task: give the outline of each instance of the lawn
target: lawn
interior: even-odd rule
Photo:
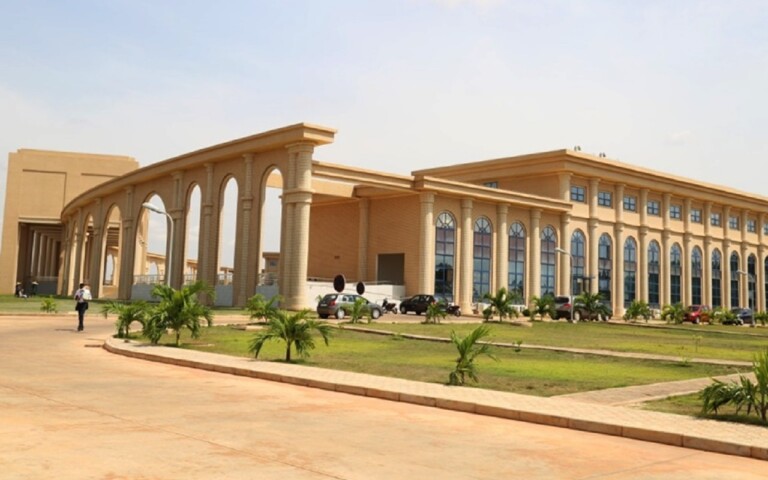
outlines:
[[[758,416],[753,413],[749,416],[745,415],[746,409],[742,407],[741,414],[736,414],[736,409],[732,406],[728,405],[720,408],[718,414],[701,414],[702,402],[698,394],[691,394],[682,396],[672,397],[660,400],[643,403],[641,406],[642,409],[704,418],[765,426]]]
[[[478,387],[541,396],[552,396],[576,392],[734,373],[736,369],[731,367],[691,364],[683,361],[675,362],[646,361],[599,356],[523,349],[519,352],[512,348],[494,348],[498,362],[488,358],[479,358],[478,363],[480,381]],[[310,357],[298,363],[326,368],[403,378],[434,383],[446,383],[456,355],[455,347],[449,343],[438,343],[356,332],[340,329],[334,331],[328,347],[319,340]],[[201,338],[192,341],[186,331],[182,337],[183,347],[232,355],[249,356],[248,343],[255,333],[230,327],[214,327],[204,330]],[[270,361],[282,361],[286,347],[280,342],[269,342],[262,351],[259,359]],[[169,336],[161,342],[172,342]]]
[[[558,322],[532,322],[532,327],[521,327],[507,322],[500,324],[491,322],[492,334],[490,340],[503,343],[514,343],[522,340],[522,345],[546,345],[550,346],[666,355],[678,358],[705,358],[751,362],[755,354],[768,346],[768,328],[755,328],[731,326],[686,325],[655,328],[638,325],[628,325],[597,322],[572,323],[562,321]],[[379,321],[361,326],[374,329],[405,334],[427,335],[448,338],[452,329],[463,336],[477,326],[472,324],[453,324],[387,323]]]

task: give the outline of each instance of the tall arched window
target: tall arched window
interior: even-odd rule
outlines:
[[[624,249],[624,305],[629,306],[636,298],[636,282],[637,260],[637,246],[634,238],[628,237],[625,242]]]
[[[712,299],[712,306],[715,307],[722,306],[722,256],[719,250],[715,249],[712,253],[711,259],[712,281],[711,279]],[[768,269],[768,262],[767,267]]]
[[[570,253],[572,254],[571,289],[572,295],[578,295],[582,293],[583,281],[585,270],[585,239],[584,234],[579,230],[577,230],[572,233],[571,240]]]
[[[540,295],[555,295],[555,289],[556,267],[555,261],[556,255],[556,243],[557,239],[555,231],[551,226],[548,226],[541,231],[541,288]]]
[[[660,308],[660,287],[659,283],[660,275],[660,249],[659,244],[655,241],[651,241],[648,248],[648,301],[650,306],[654,308]]]
[[[674,305],[675,304],[681,303],[681,269],[682,271],[681,262],[682,258],[681,249],[679,245],[676,243],[671,247],[670,254],[670,303]]]
[[[508,288],[511,292],[517,293],[521,299],[525,299],[525,270],[526,248],[526,234],[523,226],[520,222],[515,222],[510,226],[509,231]]]
[[[730,259],[730,277],[729,277],[731,289],[730,302],[730,306],[733,307],[742,306],[740,305],[739,270],[739,257],[736,252],[732,252]]]
[[[691,296],[693,304],[702,304],[702,255],[700,247],[694,247],[691,256]]]
[[[477,301],[490,291],[491,257],[492,228],[488,219],[481,217],[475,222],[474,229],[474,252],[473,257],[474,261],[473,276],[473,301]]]
[[[456,226],[455,219],[449,212],[443,212],[438,216],[436,224],[435,247],[435,295],[443,297],[448,301],[453,301],[455,249],[455,236]]]
[[[602,234],[599,240],[598,275],[599,280],[598,287],[598,292],[606,303],[610,303],[612,299],[611,293],[612,273],[612,242],[611,237],[607,234]]]
[[[750,254],[748,258],[748,265],[747,272],[748,274],[746,279],[748,282],[748,297],[747,301],[750,309],[755,309],[756,289],[756,264],[757,260],[754,254]]]

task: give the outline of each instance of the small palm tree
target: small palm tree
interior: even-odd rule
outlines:
[[[719,306],[714,308],[710,317],[710,322],[712,323],[716,322],[722,324],[731,324],[736,322],[737,318],[736,313],[727,308],[721,307],[723,306]]]
[[[51,296],[46,297],[48,298],[43,298],[40,306],[40,310],[46,313],[57,313],[57,305],[55,299]]]
[[[456,347],[459,353],[454,370],[449,375],[449,385],[459,386],[464,385],[467,376],[475,382],[478,382],[477,371],[475,364],[475,359],[481,355],[485,355],[495,360],[499,361],[490,351],[490,345],[479,341],[490,334],[490,328],[486,325],[480,325],[466,336],[463,339],[459,339],[455,331],[451,331],[451,340]]]
[[[673,305],[665,305],[661,312],[661,319],[667,321],[667,323],[673,323],[678,324],[682,323],[685,317],[685,310],[681,303],[677,303]]]
[[[153,309],[150,315],[151,335],[155,335],[169,328],[175,332],[175,346],[179,345],[181,330],[185,328],[190,330],[192,338],[196,338],[200,335],[201,319],[205,320],[209,327],[212,323],[211,309],[199,301],[199,295],[204,295],[211,299],[215,291],[201,280],[196,282],[185,286],[178,290],[163,284],[157,284],[152,291],[152,296],[160,299],[160,303]]]
[[[279,309],[278,305],[282,302],[282,298],[280,295],[276,295],[267,300],[262,294],[256,294],[249,298],[245,307],[249,314],[252,320],[261,320],[267,322],[274,316]]]
[[[629,321],[634,321],[640,317],[644,318],[646,322],[651,318],[652,314],[650,307],[646,301],[640,300],[633,300],[629,307],[626,309],[623,319]]]
[[[748,416],[753,410],[763,421],[768,423],[768,348],[755,356],[753,363],[753,371],[757,383],[752,382],[747,376],[740,375],[739,381],[724,382],[717,380],[699,393],[703,401],[702,413],[717,412],[718,408],[728,404],[735,406],[737,413],[746,405]]]
[[[754,321],[756,322],[760,322],[762,326],[765,326],[768,321],[768,312],[764,311],[759,311],[754,314]]]
[[[331,328],[328,324],[309,318],[310,311],[306,309],[293,314],[280,310],[269,322],[265,330],[258,333],[254,336],[250,344],[249,351],[257,358],[264,344],[270,340],[283,340],[286,344],[285,362],[291,362],[292,347],[295,346],[297,353],[303,358],[309,356],[309,350],[316,348],[312,334],[315,329],[322,337],[326,345],[328,346]]]
[[[351,306],[349,311],[350,317],[350,323],[358,323],[359,320],[367,316],[368,320],[368,323],[370,323],[370,310],[367,305],[367,301],[359,296]]]
[[[555,309],[554,298],[550,295],[545,295],[540,297],[534,295],[531,299],[531,304],[530,313],[532,318],[538,315],[542,318],[546,315],[553,319],[556,314]]]
[[[518,313],[517,310],[512,307],[513,302],[519,298],[514,294],[506,289],[505,287],[501,287],[494,296],[489,293],[486,293],[483,298],[489,302],[491,310],[491,317],[495,314],[499,314],[499,322],[501,323],[504,317],[517,317]]]
[[[600,316],[607,317],[607,308],[601,301],[603,296],[599,293],[583,292],[575,298],[574,302],[585,312],[587,319],[592,320],[598,319]]]
[[[424,323],[438,323],[446,317],[447,313],[445,305],[441,303],[436,302],[428,305],[425,314],[425,319]]]
[[[137,322],[144,328],[148,314],[149,307],[146,302],[140,301],[128,303],[124,303],[113,301],[109,301],[103,305],[101,311],[105,319],[110,314],[117,315],[116,327],[118,338],[128,338],[130,334],[130,327],[132,323]]]

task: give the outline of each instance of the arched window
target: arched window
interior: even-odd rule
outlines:
[[[582,293],[584,275],[585,273],[585,239],[584,234],[579,230],[577,230],[572,233],[571,240],[570,253],[572,254],[571,287],[572,295],[578,295]]]
[[[490,223],[486,218],[482,217],[475,222],[474,229],[474,252],[473,257],[474,261],[473,278],[473,301],[477,301],[490,291],[491,257],[492,228]]]
[[[746,280],[748,281],[748,302],[749,308],[754,310],[756,306],[755,303],[756,295],[756,264],[757,260],[754,254],[751,254],[748,258],[748,264]]]
[[[444,298],[448,301],[453,301],[455,249],[455,237],[456,225],[454,217],[449,212],[443,212],[437,217],[435,240],[435,295]]]
[[[556,243],[557,239],[555,231],[550,225],[542,230],[541,235],[541,287],[540,296],[549,295],[553,296],[555,293],[555,284],[556,268],[555,264],[556,254]]]
[[[715,249],[712,253],[711,259],[712,281],[711,279],[712,287],[712,306],[715,307],[722,306],[722,256],[719,250]],[[768,269],[768,262],[767,264],[766,263]]]
[[[694,247],[691,256],[691,298],[693,304],[702,304],[702,255],[700,247]]]
[[[739,270],[739,257],[736,252],[732,252],[730,259],[730,283],[731,287],[730,302],[730,306],[733,307],[742,306],[740,305]]]
[[[659,244],[655,241],[651,241],[648,248],[648,301],[650,306],[654,308],[660,308],[660,287],[659,283],[660,275],[660,249]]]
[[[637,260],[637,245],[633,237],[628,237],[625,242],[624,249],[624,305],[629,306],[636,298],[636,282]]]
[[[509,244],[508,267],[508,291],[517,293],[521,299],[525,299],[525,270],[526,248],[526,234],[523,225],[518,222],[514,222],[509,229]]]
[[[670,303],[674,305],[675,304],[681,303],[681,272],[682,268],[681,265],[682,255],[680,246],[676,243],[671,247],[670,254]]]
[[[612,273],[612,242],[611,237],[607,234],[602,234],[599,240],[598,259],[598,292],[604,302],[610,304],[612,299],[611,293]]]

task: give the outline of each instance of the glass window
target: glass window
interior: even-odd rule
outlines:
[[[679,220],[683,217],[681,215],[682,209],[680,205],[671,205],[670,208],[670,218]]]
[[[694,247],[691,256],[691,284],[692,304],[702,304],[702,255],[700,247]]]
[[[509,248],[508,271],[508,290],[517,293],[521,299],[525,299],[525,271],[526,249],[526,236],[524,226],[518,222],[514,222],[509,229]]]
[[[721,269],[722,257],[720,251],[716,249],[712,252],[711,264],[712,276],[712,306],[715,307],[722,306],[722,281],[721,283],[722,273]]]
[[[690,221],[694,223],[702,223],[702,213],[701,209],[695,209],[695,208],[691,210],[690,215]]]
[[[436,224],[435,253],[435,295],[443,297],[448,301],[453,301],[453,296],[455,249],[455,219],[449,212],[443,212],[438,216]]]
[[[610,192],[604,191],[600,191],[598,194],[598,204],[599,206],[610,207],[612,206],[612,193]]]
[[[748,265],[746,278],[747,282],[748,289],[747,296],[748,308],[755,310],[756,278],[756,269],[757,259],[755,255],[750,255],[748,258]]]
[[[579,186],[571,186],[570,197],[572,201],[576,202],[585,203],[585,187]]]
[[[636,298],[636,282],[637,260],[637,248],[635,240],[630,236],[625,242],[624,249],[624,304],[627,308]]]
[[[486,182],[482,185],[489,188],[498,188],[498,181],[489,181],[491,182]]]
[[[556,261],[556,245],[557,239],[555,231],[551,226],[548,226],[541,231],[541,244],[540,248],[541,254],[541,287],[540,296],[550,295],[554,297],[555,291]]]
[[[473,301],[476,302],[481,299],[484,295],[490,291],[491,261],[491,254],[492,230],[490,222],[485,218],[480,218],[475,222],[474,231],[474,250],[473,259],[474,263],[473,274]]]
[[[710,224],[713,226],[721,226],[721,217],[720,213],[711,213],[710,218]]]
[[[660,202],[655,200],[649,200],[647,204],[647,213],[651,215],[659,216],[660,214]]]
[[[671,304],[676,304],[681,303],[681,259],[682,255],[680,246],[675,243],[670,250],[670,291],[671,295],[670,300]]]
[[[757,221],[749,219],[751,220],[747,220],[747,231],[751,233],[755,233],[756,231],[756,222]]]
[[[729,216],[729,220],[728,224],[730,229],[738,229],[739,227],[739,218],[736,216]]]
[[[599,240],[598,257],[598,292],[601,296],[601,299],[610,304],[612,298],[611,294],[612,274],[612,244],[611,237],[607,234],[602,234]]]
[[[572,295],[578,295],[582,293],[584,275],[585,273],[585,236],[580,230],[576,230],[572,235],[570,252],[572,255],[572,269],[571,273],[572,279],[571,283],[572,283],[571,289]]]
[[[766,235],[768,235],[768,223],[765,223],[763,226],[763,233]]]
[[[630,211],[635,212],[637,209],[637,200],[635,196],[624,196],[623,205],[624,210],[626,211]]]
[[[660,288],[659,284],[660,264],[660,250],[659,245],[656,241],[652,241],[649,245],[648,250],[648,286],[649,290],[648,294],[649,300],[648,299],[649,305],[653,308],[660,308]]]

